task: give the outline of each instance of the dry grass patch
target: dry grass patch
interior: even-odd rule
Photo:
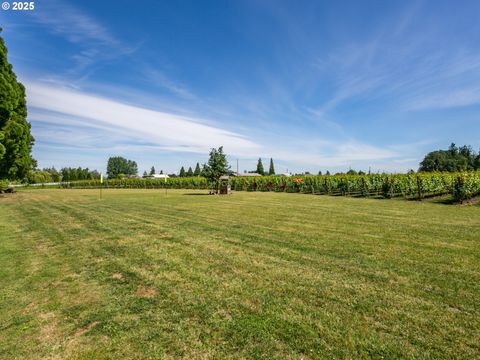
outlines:
[[[155,297],[157,293],[155,289],[150,287],[148,287],[142,286],[138,288],[135,294],[139,297],[144,298],[150,299]]]

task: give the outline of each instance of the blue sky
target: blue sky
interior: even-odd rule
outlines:
[[[239,158],[240,171],[254,169],[259,156],[266,162],[273,156],[277,171],[342,171],[350,168],[377,171],[402,171],[416,169],[425,152],[447,147],[452,142],[480,148],[480,1],[466,1],[153,1],[73,1],[37,0],[34,11],[0,11],[0,22],[15,72],[26,87],[30,121],[35,138],[34,155],[41,167],[80,166],[104,170],[109,156],[119,155],[138,161],[140,172],[153,166],[171,172],[206,161],[209,148],[223,145],[233,167]]]

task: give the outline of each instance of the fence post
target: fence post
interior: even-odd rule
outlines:
[[[421,187],[422,183],[420,178],[417,174],[416,178],[417,180],[417,190],[418,200],[421,200],[422,198],[422,194]]]

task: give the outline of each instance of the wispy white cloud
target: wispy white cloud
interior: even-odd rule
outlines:
[[[107,30],[107,28],[77,8],[63,1],[50,0],[43,2],[42,6],[34,12],[35,19],[41,24],[45,25],[49,30],[64,37],[69,41],[73,43],[82,44],[88,41],[92,41],[104,44],[115,45],[120,45],[119,41]]]
[[[157,87],[165,89],[172,94],[176,96],[184,99],[191,100],[196,99],[196,96],[183,84],[178,81],[172,80],[165,72],[158,69],[153,69],[149,67],[144,67],[143,71],[143,75],[147,81]]]
[[[78,125],[78,120],[82,118],[84,126],[108,128],[130,134],[147,141],[151,141],[169,149],[180,151],[201,152],[206,153],[211,147],[224,145],[231,153],[243,154],[258,150],[260,146],[242,135],[209,125],[204,124],[201,119],[185,117],[169,113],[151,110],[126,104],[113,100],[68,89],[63,89],[49,85],[31,82],[26,85],[29,107],[62,115],[64,125]],[[44,117],[40,115],[38,120],[49,121],[56,121],[58,117],[50,115]]]
[[[250,132],[251,137],[214,125],[215,121],[152,110],[68,88],[62,88],[55,85],[26,81],[30,118],[34,125],[34,134],[39,142],[47,144],[52,152],[68,148],[91,152],[92,149],[135,153],[142,152],[163,152],[207,154],[211,147],[224,146],[229,155],[245,159],[254,159],[260,157],[273,157],[280,161],[295,163],[297,166],[332,167],[352,166],[357,162],[369,163],[396,157],[397,152],[366,144],[350,139],[334,140],[304,136],[299,143],[294,140],[284,141],[279,138],[271,138],[267,143],[254,141],[258,134]]]
[[[53,0],[49,0],[44,2],[33,14],[33,19],[39,24],[44,26],[52,33],[62,37],[79,48],[78,50],[71,58],[75,65],[70,72],[73,73],[83,71],[88,67],[100,60],[113,59],[119,56],[130,54],[136,51],[136,47],[128,46],[114,36],[109,29],[96,19],[74,6],[63,1]]]
[[[468,106],[480,103],[480,93],[478,85],[480,78],[480,52],[447,42],[444,44],[432,43],[432,39],[444,38],[441,28],[431,27],[422,32],[408,30],[411,26],[419,24],[421,3],[406,9],[403,15],[380,28],[373,35],[362,42],[346,44],[322,56],[314,63],[319,72],[330,77],[335,86],[330,97],[314,109],[318,114],[326,114],[342,106],[346,101],[359,100],[363,103],[381,99],[380,107],[388,102],[392,111],[402,111],[459,107]]]

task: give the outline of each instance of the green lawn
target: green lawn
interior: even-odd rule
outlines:
[[[98,199],[98,190],[34,190],[0,198],[0,359],[49,358],[182,358],[195,359],[218,358],[314,358],[341,359],[376,358],[469,359],[480,358],[480,206],[461,206],[399,200],[376,200],[280,193],[238,193],[225,197],[196,195],[186,191],[140,190],[105,190],[103,200]]]

